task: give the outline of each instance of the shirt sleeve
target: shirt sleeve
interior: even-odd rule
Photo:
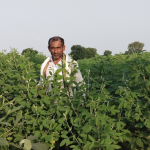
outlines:
[[[74,74],[75,78],[76,76],[75,81],[78,83],[83,81],[83,78],[80,70],[78,69],[77,68],[77,72]],[[74,62],[76,63],[77,67],[78,67],[78,64],[75,60]]]

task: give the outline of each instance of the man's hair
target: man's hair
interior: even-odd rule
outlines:
[[[63,47],[64,45],[64,39],[58,36],[55,36],[53,37],[48,40],[48,45],[50,48],[50,42],[52,42],[60,40],[60,41],[62,44]]]

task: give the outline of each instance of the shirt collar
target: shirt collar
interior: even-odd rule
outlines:
[[[52,56],[50,56],[49,62],[53,62]],[[58,63],[58,64],[62,63],[62,58]]]

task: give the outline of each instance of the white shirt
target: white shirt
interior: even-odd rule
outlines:
[[[53,76],[57,69],[61,69],[62,68],[58,66],[58,64],[62,66],[62,60],[61,60],[55,65],[52,59],[52,57],[49,57],[49,59],[47,58],[43,63],[41,66],[41,75],[43,75],[43,68],[44,68],[46,63],[49,61],[49,64],[46,70],[46,78],[49,76],[51,76],[51,78],[48,80],[53,80]],[[66,69],[70,74],[74,66],[73,63],[71,66],[69,65],[72,61],[73,60],[69,57],[71,56],[66,55]],[[78,83],[83,81],[83,79],[81,73],[79,69],[77,69],[77,73],[74,74],[75,78],[74,82],[75,81]],[[49,91],[53,90],[52,89],[51,84],[53,83],[50,83],[48,90]],[[59,80],[62,82],[62,86],[60,87],[64,88],[63,81],[64,80]],[[75,61],[72,62],[75,63],[77,66],[78,68],[78,63]],[[61,72],[60,70],[59,75],[62,75],[62,71]],[[50,74],[49,72],[51,71],[52,73],[52,77]],[[69,77],[68,73],[67,75],[66,73],[66,77]],[[75,86],[74,84],[73,86]]]

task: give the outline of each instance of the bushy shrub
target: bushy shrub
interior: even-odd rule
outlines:
[[[47,56],[42,53],[35,54],[33,53],[34,54],[27,52],[24,54],[24,56],[29,58],[29,62],[30,61],[34,63],[37,65],[37,64],[40,65],[42,64],[47,57],[45,57]]]
[[[118,119],[115,124],[117,125],[116,130],[119,126],[119,121],[121,121],[123,126],[122,131],[125,129],[130,132],[127,138],[122,141],[121,148],[124,149],[139,149],[142,147],[148,150],[149,144],[150,125],[149,123],[150,119],[149,114],[150,98],[150,86],[149,82],[150,72],[150,53],[145,53],[141,54],[135,54],[128,56],[122,55],[110,56],[106,57],[98,56],[94,58],[88,60],[82,60],[78,61],[82,72],[85,76],[85,80],[91,89],[96,96],[98,91],[100,92],[100,88],[104,85],[103,89],[107,89],[107,93],[104,93],[105,96],[110,95],[110,104],[114,106],[118,111],[117,115],[111,116],[115,119]],[[89,74],[88,79],[86,71]]]
[[[86,150],[90,149],[95,150],[106,150],[123,149],[127,150],[134,149],[149,149],[150,115],[149,107],[150,105],[149,90],[149,78],[150,74],[149,55],[145,54],[138,55],[138,54],[128,56],[122,55],[102,57],[101,55],[91,59],[79,61],[79,65],[85,80],[85,84],[79,85],[73,81],[74,77],[72,72],[71,77],[65,79],[66,84],[70,85],[75,84],[76,88],[72,88],[73,95],[69,96],[69,92],[65,89],[60,89],[61,83],[57,82],[63,78],[57,74],[63,69],[58,70],[53,81],[53,87],[52,91],[45,95],[50,82],[49,79],[43,79],[42,84],[46,86],[45,89],[41,84],[37,94],[37,70],[35,67],[35,63],[29,61],[29,58],[18,54],[14,49],[8,54],[0,53],[0,137],[0,149],[9,149],[13,150],[22,149],[30,150],[31,148],[35,150],[56,149],[69,147],[74,150]],[[42,97],[38,98],[38,93]]]

